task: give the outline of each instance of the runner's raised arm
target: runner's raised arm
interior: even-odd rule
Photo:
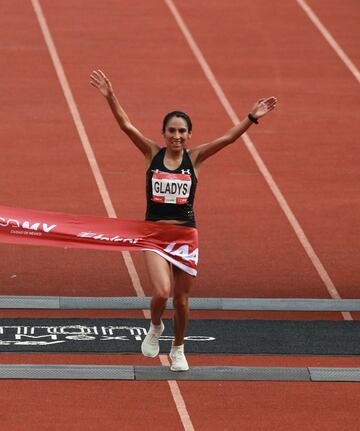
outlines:
[[[254,105],[247,117],[238,124],[230,129],[222,136],[211,142],[190,149],[189,154],[196,169],[199,168],[202,162],[228,145],[234,142],[254,123],[258,123],[258,119],[264,116],[276,107],[277,99],[274,97],[270,97],[266,99],[259,99]]]
[[[113,114],[121,129],[132,141],[140,151],[144,154],[146,158],[150,160],[159,149],[159,148],[154,142],[147,138],[137,129],[133,126],[128,116],[119,103],[114,92],[110,81],[101,70],[95,70],[90,76],[90,81],[91,85],[98,89],[106,99],[111,109]]]

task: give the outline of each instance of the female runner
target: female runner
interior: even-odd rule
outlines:
[[[144,155],[147,167],[147,205],[146,220],[196,227],[193,209],[193,204],[199,168],[205,160],[236,140],[254,123],[258,124],[258,119],[274,109],[277,101],[274,97],[258,100],[248,115],[238,124],[230,129],[222,136],[208,143],[188,149],[188,145],[192,132],[192,124],[190,119],[185,113],[177,111],[171,112],[164,117],[162,132],[166,147],[161,147],[141,133],[134,126],[116,98],[110,81],[100,69],[91,73],[91,84],[100,91],[107,101],[121,129]],[[150,328],[142,344],[142,352],[145,356],[154,357],[159,354],[159,339],[164,329],[161,317],[165,309],[172,285],[174,290],[173,294],[174,316],[174,332],[175,338],[170,352],[171,366],[171,371],[185,371],[189,368],[184,352],[184,337],[189,317],[188,297],[194,281],[194,277],[176,266],[170,263],[163,257],[152,251],[144,251],[146,266],[153,289],[153,296],[151,302],[151,319]],[[157,195],[161,194],[161,187],[167,187],[166,198]],[[172,180],[183,185],[176,187],[171,187]],[[182,186],[182,192],[181,197],[179,191]],[[158,181],[152,181],[155,176]]]

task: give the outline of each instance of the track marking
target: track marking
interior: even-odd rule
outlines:
[[[326,270],[306,236],[303,230],[283,195],[247,133],[243,133],[242,138],[247,148],[271,190],[293,229],[297,237],[307,254],[327,289],[330,296],[334,299],[341,299],[340,295]],[[222,105],[230,118],[235,125],[240,123],[240,121],[205,58],[187,26],[172,0],[164,0],[166,4],[169,8],[196,59],[199,63],[205,75],[219,99]],[[353,320],[351,314],[347,312],[342,312],[344,320]]]
[[[88,160],[101,196],[107,212],[108,216],[112,218],[117,218],[114,207],[113,206],[106,186],[101,173],[89,140],[83,124],[75,101],[73,96],[55,46],[40,5],[38,0],[32,0],[32,4],[34,9],[47,46],[59,81],[72,116],[82,144]]]
[[[56,72],[59,81],[79,135],[82,144],[87,157],[102,199],[109,217],[113,218],[117,218],[116,213],[95,156],[90,143],[67,79],[45,18],[39,0],[32,0],[32,4]],[[168,381],[171,393],[185,431],[194,431],[192,423],[179,387],[176,381]],[[137,296],[145,296],[140,280],[133,261],[129,252],[122,252],[123,257],[131,279],[134,288],[136,292]],[[168,363],[166,355],[160,355],[161,364]],[[144,317],[150,319],[150,314],[149,310],[143,310]]]
[[[176,405],[185,431],[195,431],[192,423],[179,387],[175,380],[168,381],[168,383],[173,397],[176,401]],[[170,366],[169,360],[167,355],[159,355],[160,361],[163,366]]]
[[[59,81],[78,133],[97,185],[99,191],[107,213],[110,218],[117,218],[116,212],[113,205],[95,156],[90,143],[75,101],[54,43],[44,15],[38,0],[32,0],[32,4],[41,29]],[[122,254],[137,296],[146,296],[142,287],[130,253],[125,251]]]
[[[336,41],[335,39],[320,20],[315,13],[306,2],[305,0],[296,0],[299,5],[304,11],[329,44],[340,58],[353,75],[360,84],[360,72],[355,65],[350,59],[345,52]]]

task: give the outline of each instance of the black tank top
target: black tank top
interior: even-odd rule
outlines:
[[[175,220],[184,221],[186,226],[196,227],[193,205],[197,181],[196,175],[190,158],[186,150],[183,150],[183,158],[179,167],[175,170],[169,170],[164,165],[164,159],[166,148],[162,148],[154,157],[146,173],[146,187],[147,203],[146,220],[152,221],[165,220]]]

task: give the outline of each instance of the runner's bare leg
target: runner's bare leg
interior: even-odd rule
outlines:
[[[167,301],[170,295],[172,276],[171,265],[161,256],[151,251],[145,251],[144,254],[146,266],[153,290],[153,294],[151,302],[151,320],[154,325],[161,325],[161,317],[166,307]]]
[[[189,318],[189,310],[188,299],[191,288],[194,282],[194,277],[179,269],[180,268],[173,267],[174,277],[174,292],[173,303],[175,311],[173,322],[174,322],[174,331],[175,335],[174,346],[181,346],[184,342],[184,338]]]

